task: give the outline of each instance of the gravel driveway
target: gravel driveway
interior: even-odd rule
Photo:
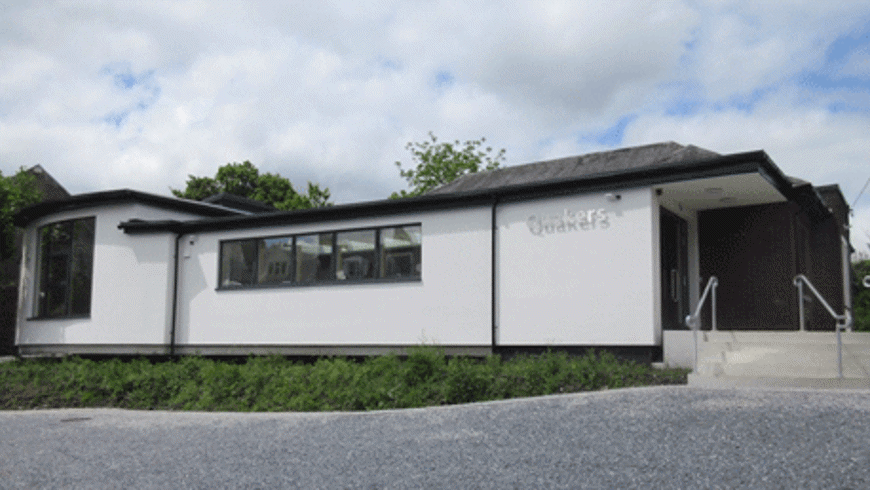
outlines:
[[[595,392],[449,407],[364,413],[270,414],[142,412],[106,409],[0,412],[0,488],[501,488],[870,488],[870,391],[750,390],[713,390],[683,387],[658,387]]]

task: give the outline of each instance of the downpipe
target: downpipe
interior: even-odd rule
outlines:
[[[170,315],[169,355],[171,359],[175,357],[175,344],[177,320],[179,285],[180,249],[180,243],[183,235],[180,233],[176,233],[174,250],[173,279],[173,290],[172,305]]]

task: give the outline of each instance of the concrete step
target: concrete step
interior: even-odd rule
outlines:
[[[870,380],[863,378],[810,378],[792,377],[758,376],[753,377],[745,376],[730,376],[726,375],[714,376],[708,376],[691,373],[688,377],[688,385],[693,387],[712,388],[750,388],[754,387],[773,388],[808,388],[831,389],[870,389]]]
[[[705,332],[699,337],[697,370],[690,376],[690,385],[707,386],[718,384],[724,386],[751,385],[755,383],[759,386],[811,386],[810,380],[841,380],[834,383],[818,382],[826,387],[845,386],[865,386],[870,388],[870,334],[846,332],[842,334],[842,364],[843,378],[838,378],[836,334],[831,332]],[[843,382],[844,379],[857,381]]]
[[[763,344],[767,343],[779,345],[786,344],[836,344],[836,332],[770,332],[748,331],[703,331],[700,336],[700,340],[710,344]],[[861,332],[841,332],[841,339],[844,344],[870,345],[870,334]]]

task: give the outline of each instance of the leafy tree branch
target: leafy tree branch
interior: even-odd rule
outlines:
[[[401,198],[421,195],[469,173],[475,173],[482,170],[492,170],[498,168],[500,163],[504,161],[505,148],[493,153],[493,147],[484,146],[486,139],[448,142],[440,142],[433,133],[429,131],[429,140],[421,142],[409,142],[405,148],[411,153],[413,168],[404,169],[401,162],[396,162],[401,176],[407,180],[409,188],[392,194],[391,198]]]
[[[176,197],[198,200],[202,200],[219,193],[228,193],[266,203],[280,210],[302,209],[329,206],[330,190],[308,181],[307,193],[298,193],[288,179],[278,174],[262,173],[248,160],[241,163],[235,162],[220,166],[214,178],[189,175],[184,190],[170,189]]]

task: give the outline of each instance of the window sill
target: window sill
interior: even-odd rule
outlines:
[[[63,316],[41,316],[27,317],[24,321],[53,321],[76,320],[89,319],[92,317],[88,314],[89,315]]]
[[[400,278],[388,278],[374,279],[352,280],[344,280],[322,281],[306,283],[288,283],[268,284],[219,286],[215,291],[233,291],[256,290],[285,289],[300,289],[325,286],[323,287],[329,287],[351,285],[370,285],[385,284],[408,283],[418,283],[422,282],[422,278],[418,277],[404,277]]]

